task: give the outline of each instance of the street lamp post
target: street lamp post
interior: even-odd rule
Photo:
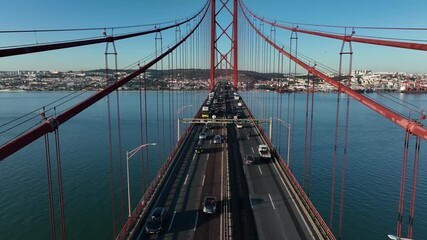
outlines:
[[[283,124],[288,130],[288,138],[287,143],[288,141],[287,152],[287,164],[289,168],[290,151],[290,137],[291,127],[290,123],[287,123],[282,120],[278,118],[272,118],[276,120],[277,120]]]
[[[132,216],[131,215],[131,209],[130,190],[130,183],[129,164],[129,160],[140,150],[145,147],[150,146],[154,146],[158,144],[156,143],[146,143],[148,144],[143,144],[132,150],[126,152],[126,156],[127,172],[127,180],[128,198],[128,217]]]
[[[188,107],[192,107],[194,105],[188,104],[190,105],[186,105],[182,107],[177,109],[176,111],[176,115],[180,115],[178,114],[183,113],[183,110]]]
[[[183,110],[188,107],[192,107],[194,105],[189,104],[191,105],[186,105],[182,107],[177,109],[176,111],[176,115],[180,115],[178,114],[183,113]],[[184,117],[182,115],[181,118],[178,118],[177,137],[178,142],[180,138],[180,119]]]

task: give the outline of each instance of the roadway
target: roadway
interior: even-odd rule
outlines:
[[[257,149],[258,144],[265,144],[258,131],[253,124],[244,124],[242,128],[236,130],[235,124],[214,124],[208,130],[204,124],[196,124],[189,136],[188,142],[179,158],[174,172],[169,182],[161,192],[154,205],[164,207],[167,211],[162,231],[158,234],[148,235],[142,230],[137,239],[224,239],[231,235],[234,239],[315,239],[312,228],[296,204],[297,199],[291,194],[280,170],[272,159],[260,159]],[[240,118],[246,118],[250,115],[244,107],[238,107],[235,100],[220,101],[217,113],[217,119],[229,118],[240,112]],[[216,214],[203,213],[202,199],[207,195],[214,196],[218,199]],[[254,164],[247,165],[242,162],[246,154],[252,154],[256,160]],[[221,143],[213,143],[213,135],[221,135],[225,140]],[[207,138],[203,140],[198,138],[201,131],[207,132]],[[203,153],[195,153],[197,145],[203,145]],[[225,99],[232,97],[226,95]]]
[[[296,201],[289,191],[284,179],[281,176],[280,171],[271,159],[261,159],[257,149],[258,144],[265,144],[256,128],[251,124],[244,124],[242,129],[237,129],[237,136],[239,140],[239,145],[242,158],[247,154],[252,154],[255,158],[254,164],[244,164],[243,168],[249,192],[249,198],[255,221],[259,239],[315,239],[312,232],[305,218],[297,206]],[[239,108],[243,119],[250,115],[245,108]],[[239,109],[235,103],[234,108]]]
[[[190,145],[177,166],[177,171],[176,175],[169,186],[163,190],[156,204],[165,208],[167,212],[165,221],[163,224],[163,230],[160,234],[148,235],[142,231],[137,238],[140,239],[223,239],[224,232],[226,227],[224,209],[224,189],[226,185],[224,181],[224,173],[226,173],[225,164],[227,156],[227,144],[225,140],[220,143],[213,143],[213,136],[220,135],[227,139],[227,134],[226,129],[221,125],[214,125],[208,130],[204,124],[199,124],[194,126],[193,130],[189,137]],[[217,199],[217,213],[209,215],[202,212],[203,207],[202,203],[204,196],[215,196]],[[204,150],[201,154],[194,151],[198,145],[202,145]],[[203,131],[207,133],[207,139],[199,139],[199,134]],[[219,118],[223,116],[224,111],[220,111]]]

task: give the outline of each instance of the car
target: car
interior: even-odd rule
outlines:
[[[161,207],[156,207],[152,212],[150,216],[146,225],[145,229],[148,234],[153,234],[158,233],[162,230],[162,226],[164,221],[165,215],[165,208]]]
[[[212,124],[211,123],[207,123],[206,125],[206,129],[211,129],[212,128]]]
[[[252,154],[249,154],[245,155],[245,164],[253,164],[255,161],[255,159],[253,155]]]
[[[198,145],[200,146],[196,147],[195,152],[201,154],[199,153],[203,153],[204,150],[202,146]]]
[[[236,123],[236,128],[240,129],[244,127],[242,125],[241,123]]]
[[[199,139],[204,140],[202,139],[206,139],[207,135],[206,132],[201,132],[199,135]]]
[[[203,212],[208,214],[212,214],[216,213],[216,210],[217,200],[215,196],[207,196],[204,198],[203,205]]]
[[[220,135],[215,135],[213,141],[213,143],[222,143],[222,136]]]

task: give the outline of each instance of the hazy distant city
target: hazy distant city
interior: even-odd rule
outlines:
[[[0,71],[0,91],[78,91],[82,90],[95,91],[101,90],[116,80],[111,70],[106,78],[105,70],[73,71],[62,72],[56,71],[32,71],[22,70],[20,71]],[[180,70],[150,70],[123,86],[120,90],[137,90],[145,87],[149,90],[209,90],[209,70],[191,69],[182,69]],[[359,92],[374,91],[417,92],[427,92],[427,74],[415,74],[391,72],[373,72],[369,70],[354,70],[350,82],[351,88]],[[277,73],[262,73],[247,71],[239,71],[239,89],[249,90],[256,89],[276,91],[302,91],[306,90],[307,84],[307,78],[306,74],[297,74],[291,77]],[[317,78],[312,78],[309,80],[315,82],[315,91],[322,92],[328,92],[336,90],[333,87]],[[231,78],[231,73],[225,70],[217,72],[217,78]],[[132,72],[134,70],[117,71],[117,79],[120,79]],[[328,75],[336,80],[340,79],[335,75]],[[348,80],[340,78],[343,82]]]

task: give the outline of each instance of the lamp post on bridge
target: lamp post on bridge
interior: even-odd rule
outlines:
[[[131,209],[130,190],[130,184],[129,164],[129,160],[140,150],[145,147],[150,146],[154,146],[158,144],[156,143],[146,143],[148,144],[143,144],[132,150],[126,152],[126,156],[127,172],[127,180],[128,198],[128,217],[132,216],[131,215]]]
[[[194,105],[189,104],[177,109],[176,111],[176,115],[178,115],[183,112],[184,109],[188,107],[192,107]],[[180,118],[178,118],[178,124],[177,131],[178,129],[177,137],[178,142],[180,138],[180,120],[183,116]]]
[[[176,111],[176,115],[180,115],[179,114],[184,112],[182,111],[186,108],[194,106],[190,104],[188,105],[186,105],[182,107],[177,109]]]
[[[278,121],[284,125],[288,130],[288,138],[287,143],[288,141],[287,146],[288,144],[287,149],[287,164],[289,168],[290,149],[290,137],[291,127],[290,123],[285,122],[281,119],[277,118],[272,118]]]

